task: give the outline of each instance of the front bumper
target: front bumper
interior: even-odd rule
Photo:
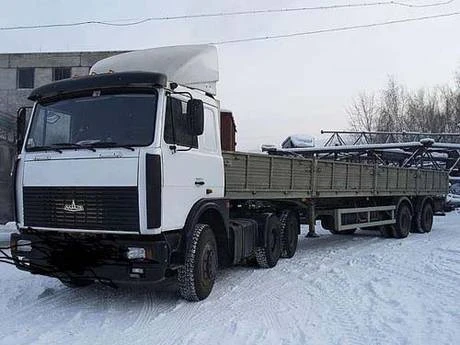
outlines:
[[[50,232],[38,232],[31,233],[11,234],[11,253],[17,268],[28,272],[57,278],[63,280],[77,280],[98,281],[104,283],[137,282],[153,282],[162,280],[165,276],[166,272],[170,265],[170,252],[168,242],[160,236],[147,236],[141,240],[137,237],[131,236],[87,235],[74,235]],[[145,248],[146,259],[128,259],[126,255],[129,247]],[[19,240],[30,241],[30,245],[25,246],[17,245]]]

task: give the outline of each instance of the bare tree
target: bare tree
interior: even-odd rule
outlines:
[[[382,92],[381,100],[380,102],[379,117],[377,125],[377,129],[380,131],[402,131],[406,130],[406,125],[404,116],[406,108],[407,95],[404,87],[396,82],[395,78],[390,76],[386,87]]]
[[[349,117],[351,126],[353,130],[360,131],[372,131],[376,130],[376,126],[378,118],[378,106],[376,102],[375,95],[371,94],[361,93],[354,99],[351,106],[346,110]]]
[[[353,100],[351,105],[347,110],[351,127],[358,131],[406,131],[429,132],[460,132],[460,70],[456,75],[456,87],[451,87],[447,85],[430,89],[422,88],[415,92],[409,92],[392,77],[389,77],[387,85],[377,97],[373,94],[361,93]]]
[[[442,90],[438,88],[432,91],[424,89],[420,89],[417,93],[407,95],[407,107],[404,115],[405,117],[406,130],[410,131],[425,132],[445,132],[447,123],[445,113],[443,110],[442,100],[444,97]]]

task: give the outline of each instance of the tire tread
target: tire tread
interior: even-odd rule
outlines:
[[[203,232],[208,230],[212,232],[211,228],[206,224],[197,224],[193,231],[192,238],[186,251],[185,264],[179,268],[178,273],[179,290],[180,294],[185,300],[190,301],[198,301],[202,299],[198,294],[196,290],[194,269],[196,264],[196,254],[199,242]]]

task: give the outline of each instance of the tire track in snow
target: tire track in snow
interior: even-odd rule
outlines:
[[[1,328],[0,343],[5,339],[16,338],[16,336],[29,337],[26,344],[28,344],[36,341],[40,343],[42,338],[48,334],[52,334],[56,332],[56,324],[61,326],[69,324],[77,316],[79,312],[87,310],[88,300],[83,291],[75,291],[64,287],[60,290],[56,290],[42,287],[38,290],[43,292],[35,294],[36,300],[24,307],[18,309],[0,320]],[[33,328],[24,328],[22,324],[23,320],[32,320],[40,324],[40,332],[33,334]],[[64,306],[66,313],[61,312]],[[7,339],[5,344],[11,344]],[[45,293],[45,297],[39,297]],[[36,277],[32,279],[41,279]]]
[[[230,298],[226,295],[216,296],[219,301],[225,300],[221,304],[221,308],[225,310],[228,307],[232,312],[233,319],[237,319],[243,316],[246,312],[237,312],[246,305],[253,305],[257,311],[257,307],[260,303],[260,310],[266,310],[263,315],[262,320],[263,326],[271,326],[268,328],[274,328],[279,327],[279,321],[271,315],[275,314],[280,300],[275,298],[284,285],[288,284],[289,280],[282,280],[272,279],[284,271],[281,264],[271,270],[253,270],[242,279],[231,289],[231,294],[239,296],[240,303]],[[191,318],[190,322],[200,320],[208,323],[209,328],[214,324],[218,327],[226,319],[217,318],[213,315],[208,315],[205,313]],[[298,301],[291,298],[286,309],[291,310],[297,307]],[[298,278],[301,285],[305,285],[306,278],[310,281],[314,278],[312,274],[308,274],[302,279]],[[340,257],[333,263],[338,264],[346,264],[348,257]],[[261,294],[253,294],[263,285],[265,291]],[[305,319],[294,320],[296,324],[305,325]],[[320,276],[326,273],[322,271],[318,271],[315,276]],[[265,339],[266,335],[259,335],[260,340]],[[290,265],[294,259],[289,262],[284,261],[285,265]],[[286,303],[286,296],[281,296],[283,302]],[[247,334],[244,339],[249,339],[252,334]],[[355,246],[361,247],[364,243],[357,243]],[[372,238],[371,241],[375,242],[380,240]],[[365,247],[360,250],[371,250]],[[242,272],[232,272],[239,275]],[[380,247],[381,243],[374,243]],[[221,280],[217,284],[222,285]],[[342,310],[348,310],[345,306]],[[356,255],[357,251],[353,249]],[[302,325],[297,327],[301,329]],[[248,282],[248,286],[244,285]],[[267,279],[260,279],[263,277]]]
[[[237,343],[298,344],[341,343],[358,344],[418,343],[440,339],[438,343],[454,343],[459,333],[452,330],[436,330],[459,320],[452,305],[448,311],[445,304],[454,300],[458,290],[450,290],[456,278],[453,273],[458,272],[458,251],[449,248],[448,241],[456,235],[452,231],[445,236],[436,233],[421,235],[412,234],[406,241],[411,245],[401,245],[401,240],[384,239],[359,234],[355,236],[324,236],[318,239],[304,240],[299,243],[299,251],[293,259],[280,261],[277,267],[267,271],[250,267],[233,268],[220,273],[214,290],[209,299],[199,303],[182,302],[175,292],[162,292],[155,289],[144,291],[140,288],[113,290],[91,287],[80,290],[57,288],[55,283],[39,277],[22,278],[12,285],[4,281],[6,287],[1,292],[15,291],[14,297],[8,301],[13,307],[23,293],[28,306],[18,306],[19,315],[9,313],[23,329],[19,334],[7,329],[13,324],[6,319],[0,328],[7,336],[2,343],[10,345],[17,337],[17,344],[40,343],[85,343],[138,344],[153,343],[170,344]],[[405,301],[412,288],[417,292],[436,289],[433,300],[422,294],[427,300],[418,305]],[[404,289],[404,300],[389,298],[393,289]],[[69,329],[79,330],[77,335],[66,334]],[[407,250],[412,250],[415,254],[412,261]],[[410,339],[407,335],[418,334],[419,338]],[[18,284],[20,290],[10,289]],[[41,299],[36,298],[45,291]]]
[[[455,278],[457,277],[456,271],[441,269],[438,267],[443,264],[439,259],[443,257],[439,255],[424,256],[427,261],[424,265],[420,265],[424,262],[415,262],[411,260],[407,260],[402,262],[394,260],[394,257],[399,254],[393,250],[379,257],[374,255],[367,257],[364,263],[362,258],[359,263],[368,267],[370,263],[374,269],[380,270],[392,276],[398,277],[399,279],[403,278],[415,284],[423,284],[432,289],[442,288],[446,291],[459,291],[460,287]],[[428,280],[420,281],[420,277],[422,277],[427,273],[425,269],[429,269],[429,273],[436,276],[438,280]],[[439,251],[442,252],[445,250],[436,248],[433,252]],[[431,244],[435,244],[439,241],[432,241]],[[437,267],[438,269],[433,269],[433,267]],[[421,252],[424,252],[422,248]]]
[[[273,328],[277,329],[277,320],[266,314],[270,311],[275,315],[278,305],[279,299],[275,292],[279,291],[281,284],[277,284],[269,289],[264,290],[263,294],[258,295],[254,293],[253,284],[242,284],[232,291],[230,295],[222,284],[218,284],[223,288],[217,288],[208,299],[198,304],[183,302],[183,306],[179,312],[174,312],[168,315],[173,324],[168,324],[167,329],[160,333],[155,340],[163,344],[192,343],[203,343],[197,340],[206,336],[200,326],[204,325],[208,331],[212,329],[222,329],[222,325],[228,325],[229,329],[236,329],[248,316],[247,305],[252,305],[254,310],[265,310],[262,317],[258,315],[261,322],[261,326],[251,330],[244,329],[244,334],[238,333],[238,341],[246,342],[253,338],[256,342],[265,340],[267,336],[266,331],[260,331],[268,324]],[[179,333],[181,327],[191,330],[186,337],[180,335],[176,337],[170,335]],[[215,314],[215,310],[212,306],[219,300],[219,309],[222,313]],[[233,297],[238,295],[238,300]],[[254,275],[253,271],[248,275]],[[295,300],[291,303],[295,306]],[[230,342],[231,339],[227,338],[226,340]]]
[[[348,311],[352,309],[349,303],[344,302],[346,300],[342,294],[332,293],[328,293],[329,299],[333,300],[328,302],[328,306],[332,301],[332,304],[337,305],[341,315],[346,315],[345,320],[353,320],[347,324],[349,326],[344,328],[351,329],[356,328],[355,321],[353,321],[355,315],[351,315]],[[347,249],[346,252],[352,251],[352,254],[348,261],[350,265],[358,264],[362,261],[363,255],[372,253],[376,246],[381,246],[381,243],[377,243],[370,246],[366,244],[366,247],[356,251],[356,246]],[[396,273],[395,270],[395,266],[392,266],[393,270],[385,269],[389,273],[397,275],[403,270],[406,277],[412,277],[412,272],[404,267],[396,267]],[[389,254],[384,257],[393,257],[397,254],[390,249],[397,249],[400,242],[397,242],[388,242],[387,247],[396,247],[394,248],[389,248],[391,251],[382,251]],[[339,258],[338,260],[332,259],[327,263],[330,268],[331,264],[335,267],[343,265],[347,261]],[[352,343],[361,344],[362,342],[359,337],[355,337],[353,331],[350,338],[350,333],[348,333],[348,339],[352,339]],[[347,289],[351,286],[348,284],[343,284],[343,280],[341,285],[339,284],[338,289],[334,285],[334,291]],[[414,274],[419,278],[424,273],[419,271]],[[322,262],[325,263],[328,261],[323,258]],[[447,277],[447,285],[448,284],[450,277]],[[398,306],[392,305],[389,307],[394,308]],[[322,292],[327,292],[323,287]],[[379,266],[384,270],[383,265]],[[383,240],[387,242],[392,240]],[[369,265],[369,261],[365,264]],[[334,283],[338,283],[336,279]],[[391,305],[394,301],[390,301]],[[446,284],[446,281],[442,282]],[[390,261],[392,264],[393,260]],[[448,285],[450,287],[453,285]]]
[[[156,285],[141,287],[143,288],[131,287],[126,290],[122,291],[123,295],[116,299],[109,309],[109,312],[117,316],[109,320],[105,320],[104,326],[110,333],[114,329],[118,329],[118,336],[112,344],[142,343],[151,342],[151,338],[142,336],[150,329],[154,329],[154,325],[155,321],[164,315],[170,313],[176,309],[179,302],[176,291],[162,291],[164,288],[164,282]]]
[[[160,312],[159,307],[155,302],[155,300],[153,297],[153,293],[147,290],[142,296],[142,305],[140,309],[134,312],[137,314],[134,321],[129,325],[121,332],[124,338],[129,338],[130,334],[134,334],[140,329],[141,329]],[[129,307],[129,303],[127,303],[127,307]],[[123,341],[125,339],[119,339]]]
[[[454,280],[452,275],[445,269],[429,272],[423,268],[430,264],[443,265],[442,256],[436,255],[426,256],[422,255],[430,250],[433,246],[446,241],[439,236],[430,237],[428,242],[425,238],[410,237],[414,240],[410,243],[412,247],[422,247],[414,251],[412,259],[408,257],[404,247],[398,249],[397,247],[392,251],[382,251],[383,255],[379,257],[372,254],[369,258],[363,257],[354,263],[369,271],[369,277],[386,277],[385,279],[373,278],[368,284],[368,296],[373,297],[375,304],[379,302],[389,305],[385,310],[391,310],[393,314],[400,315],[395,321],[392,316],[383,321],[384,325],[391,328],[384,335],[399,333],[400,328],[410,330],[412,335],[419,336],[419,343],[431,338],[434,329],[427,327],[430,323],[431,315],[422,311],[427,308],[431,310],[436,310],[436,302],[429,299],[425,301],[420,299],[417,294],[422,290],[437,292],[443,294],[438,303],[447,298],[460,298],[458,282]],[[392,292],[398,284],[406,287],[397,295],[389,298],[382,294],[382,287]],[[400,333],[400,339],[394,342],[408,341],[407,333]],[[419,321],[408,324],[406,319],[415,319]],[[436,279],[420,279],[423,277],[436,276]],[[417,312],[412,309],[418,305],[422,309]],[[412,306],[407,306],[407,300],[412,300]],[[383,281],[387,285],[379,288]],[[441,253],[445,253],[444,249],[439,249]],[[405,302],[401,305],[400,299]],[[400,257],[404,258],[401,262]]]

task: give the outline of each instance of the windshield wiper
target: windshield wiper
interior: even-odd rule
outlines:
[[[71,148],[82,149],[86,149],[96,152],[96,150],[95,149],[88,146],[74,143],[56,143],[51,145],[53,146],[65,148]]]
[[[34,147],[31,147],[27,148],[27,151],[33,152],[34,151],[55,151],[59,153],[62,153],[62,150],[58,148],[51,146],[38,146]]]
[[[127,149],[133,151],[135,151],[135,149],[129,145],[119,144],[116,142],[104,142],[100,141],[102,142],[97,142],[89,144],[88,146],[91,147],[101,148],[108,147],[119,147]]]

